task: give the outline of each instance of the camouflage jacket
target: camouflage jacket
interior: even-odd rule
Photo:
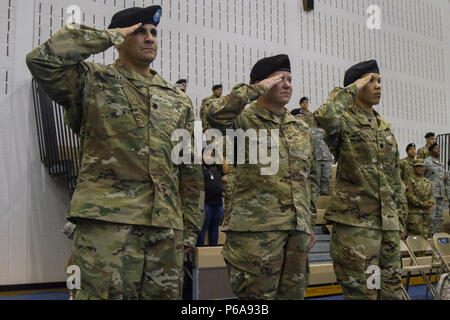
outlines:
[[[333,156],[328,147],[323,139],[323,135],[324,133],[323,129],[317,127],[313,127],[312,130],[312,134],[314,146],[314,151],[315,157],[317,161],[327,161],[332,162],[333,160]]]
[[[401,177],[406,186],[407,185],[410,178],[415,177],[415,175],[413,167],[413,160],[409,160],[411,159],[409,157],[405,157],[399,161],[400,171],[401,169]]]
[[[241,129],[245,132],[249,129],[253,129],[260,134],[260,129],[266,129],[268,138],[273,133],[269,130],[279,130],[278,148],[270,139],[259,139],[260,147],[266,145],[265,151],[277,152],[279,157],[278,170],[274,175],[261,175],[261,169],[270,166],[261,164],[258,157],[258,164],[250,164],[248,142],[245,148],[245,164],[237,164],[236,172],[237,180],[233,190],[231,212],[228,213],[222,230],[243,231],[257,232],[256,231],[297,230],[310,234],[315,223],[317,192],[317,187],[315,179],[315,162],[313,153],[311,132],[306,123],[293,117],[286,108],[284,116],[277,116],[255,102],[245,109],[246,105],[267,93],[267,88],[260,84],[253,85],[239,84],[234,87],[229,95],[208,102],[208,120],[214,128],[223,129]]]
[[[430,183],[427,179],[422,177],[418,177],[414,175],[414,176],[409,179],[409,181],[406,195],[408,203],[408,214],[427,214],[428,212],[426,208],[428,202],[434,202],[433,196]]]
[[[417,153],[417,159],[425,159],[431,156],[431,155],[427,146],[425,145],[420,148]]]
[[[424,177],[428,179],[431,183],[433,195],[436,198],[445,198],[445,182],[444,178],[445,174],[445,168],[443,164],[439,160],[432,157],[429,157],[424,160]]]
[[[213,95],[212,96],[205,98],[202,101],[200,109],[200,118],[202,122],[202,126],[203,130],[204,131],[210,128],[212,128],[211,127],[207,120],[207,110],[206,106],[208,102],[214,99],[218,99]]]
[[[330,94],[326,103],[316,110],[315,115],[317,125],[326,131],[324,139],[338,163],[335,189],[331,197],[328,209],[325,215],[325,219],[348,225],[372,229],[393,230],[405,230],[405,214],[406,210],[405,187],[400,177],[399,156],[398,147],[391,126],[375,112],[373,121],[377,121],[378,125],[370,123],[367,115],[355,105],[354,100],[357,93],[357,86],[353,84],[343,88],[335,88]]]
[[[307,108],[306,112],[304,109],[303,111],[302,120],[307,123],[310,128],[311,128],[315,126],[315,121],[314,114],[310,111]]]
[[[92,54],[103,52],[114,44],[120,44],[124,37],[115,30],[99,31],[88,27],[72,28],[65,25],[49,40],[29,53],[26,60],[31,73],[52,99],[64,107],[66,120],[75,131],[81,133],[82,149],[82,167],[69,209],[68,219],[86,218],[118,223],[152,226],[185,230],[185,245],[194,246],[197,232],[202,228],[203,186],[201,165],[175,165],[171,160],[171,152],[176,142],[171,142],[171,133],[179,127],[193,132],[194,113],[187,96],[173,85],[165,81],[152,69],[150,77],[143,76],[124,67],[119,60],[110,65],[82,62]]]

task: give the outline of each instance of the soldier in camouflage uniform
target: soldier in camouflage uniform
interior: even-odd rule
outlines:
[[[203,131],[205,131],[211,127],[207,120],[207,111],[206,107],[209,101],[220,98],[222,95],[222,90],[223,88],[221,84],[217,84],[219,85],[214,85],[212,88],[213,93],[212,95],[208,97],[203,99],[201,104],[200,111],[200,118],[202,122]]]
[[[308,282],[308,250],[314,243],[315,206],[317,195],[314,171],[315,162],[312,147],[311,132],[306,123],[293,117],[284,106],[289,102],[292,92],[290,65],[289,59],[285,54],[259,60],[251,71],[251,84],[237,84],[228,96],[208,102],[208,120],[213,127],[221,129],[241,129],[245,132],[250,129],[260,133],[262,129],[269,130],[269,135],[279,132],[278,144],[260,138],[259,143],[279,155],[278,172],[264,176],[260,170],[268,165],[249,163],[249,147],[245,146],[245,164],[238,163],[236,170],[237,182],[234,188],[231,211],[226,214],[222,231],[227,232],[227,238],[222,253],[227,264],[233,292],[241,299],[303,299]],[[255,100],[247,109],[243,107]]]
[[[404,231],[404,215],[406,207],[404,187],[400,177],[400,169],[398,164],[399,154],[392,127],[372,107],[380,102],[381,89],[378,65],[374,59],[353,66],[345,72],[344,88],[337,87],[330,94],[326,103],[315,112],[317,126],[325,130],[325,141],[338,162],[336,184],[324,218],[333,223],[330,250],[336,275],[342,287],[345,299],[401,299],[400,231]],[[381,270],[381,287],[378,291],[366,283],[371,274],[368,268],[377,265]]]
[[[329,195],[330,180],[332,177],[332,166],[333,156],[323,139],[324,130],[317,127],[312,127],[312,134],[314,146],[314,150],[317,166],[316,173],[317,171],[317,181],[319,193],[320,195],[325,196]]]
[[[445,172],[445,168],[443,164],[439,162],[440,152],[440,147],[436,143],[429,147],[429,149],[431,156],[425,159],[424,164],[425,165],[424,172],[424,177],[428,179],[431,183],[435,204],[431,211],[430,220],[430,232],[431,236],[440,231],[443,220],[444,207],[446,199],[445,184],[448,176]]]
[[[414,177],[415,176],[413,167],[413,163],[415,159],[416,155],[415,145],[416,144],[412,143],[407,146],[406,150],[407,156],[399,161],[399,164],[401,172],[401,177],[405,185],[407,186],[408,184],[409,179]]]
[[[427,239],[428,239],[429,235],[430,211],[434,204],[434,199],[430,183],[427,179],[423,177],[424,165],[424,161],[421,159],[416,159],[413,164],[414,168],[414,176],[409,179],[406,196],[408,203],[407,228],[407,235],[420,235]]]
[[[82,148],[82,166],[67,218],[77,225],[71,257],[67,265],[79,265],[81,273],[81,289],[74,292],[74,299],[179,299],[180,293],[184,248],[192,248],[203,223],[202,199],[203,182],[201,165],[174,165],[171,159],[171,151],[175,144],[171,139],[172,132],[179,127],[193,133],[194,112],[186,95],[148,67],[157,55],[157,27],[161,14],[161,6],[152,6],[147,8],[132,8],[121,11],[114,15],[108,30],[98,30],[84,26],[66,25],[49,40],[28,54],[26,61],[31,73],[53,100],[65,107],[66,120],[73,130],[80,135]],[[84,62],[90,55],[103,52],[114,45],[119,50],[119,59],[111,65]]]
[[[425,135],[426,143],[426,145],[419,148],[418,152],[417,153],[417,158],[425,160],[427,158],[431,156],[430,152],[429,151],[429,147],[435,143],[436,143],[436,141],[435,134],[431,132]]]
[[[308,109],[309,105],[309,99],[306,97],[302,97],[304,98],[301,98],[299,103],[302,110],[302,115],[301,119],[308,124],[309,127],[311,128],[315,126],[315,121],[314,114]]]

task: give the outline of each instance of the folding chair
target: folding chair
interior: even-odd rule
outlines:
[[[440,258],[442,264],[442,268],[446,271],[444,272],[450,272],[450,235],[446,233],[436,233],[433,237],[433,241],[437,252]]]
[[[409,255],[411,262],[409,266],[404,266],[402,270],[407,272],[406,290],[410,289],[409,288],[410,277],[412,272],[417,272],[421,275],[425,282],[427,288],[426,295],[428,297],[428,289],[432,293],[433,297],[436,295],[436,291],[434,287],[431,282],[431,278],[433,269],[438,269],[440,272],[441,266],[440,260],[433,249],[430,245],[427,240],[420,236],[411,236],[407,238],[406,243],[403,247]],[[425,258],[431,258],[430,262],[426,261],[424,264],[423,258],[418,259],[416,255],[419,253],[425,254]],[[429,270],[429,276],[428,278],[425,272]]]

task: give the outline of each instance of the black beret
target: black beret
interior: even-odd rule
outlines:
[[[301,108],[295,108],[297,109],[293,109],[290,113],[291,113],[291,115],[295,116],[299,114],[303,114],[303,112]]]
[[[300,99],[300,104],[304,102],[305,101],[309,101],[308,97],[304,97]]]
[[[180,79],[175,83],[178,84],[187,83],[187,80],[185,79]]]
[[[162,13],[162,8],[158,5],[154,5],[145,8],[135,7],[130,8],[120,11],[113,15],[111,22],[108,29],[123,28],[129,27],[139,23],[146,24],[152,24],[157,26],[160,20]]]
[[[412,143],[408,144],[408,146],[406,147],[406,151],[407,151],[411,148],[416,148],[416,145],[413,143]]]
[[[213,91],[218,89],[223,88],[222,85],[223,84],[217,84],[219,85],[214,85],[212,88]]]
[[[279,71],[286,71],[291,72],[290,61],[288,55],[284,54],[264,58],[258,61],[253,67],[251,71],[250,77],[251,83],[256,83],[254,82],[260,81],[266,78],[273,73]]]
[[[368,73],[380,73],[378,65],[376,60],[371,60],[367,61],[361,62],[355,65],[350,68],[345,72],[344,83],[344,87],[345,87],[353,83],[364,75]]]
[[[435,133],[430,132],[426,134],[425,137],[426,138],[430,138],[435,137]]]
[[[435,148],[439,146],[437,143],[435,143],[428,148],[430,152],[434,150]]]

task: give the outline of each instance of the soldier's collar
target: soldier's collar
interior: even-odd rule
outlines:
[[[144,87],[154,85],[162,87],[169,89],[174,89],[174,87],[161,78],[159,74],[154,70],[150,68],[151,77],[144,76],[124,66],[122,61],[118,58],[114,63],[114,65],[120,74],[129,80],[133,82],[133,84],[139,87]]]
[[[286,108],[284,108],[285,110],[285,115],[283,116],[279,116],[270,111],[259,104],[256,101],[250,105],[249,110],[249,111],[266,120],[273,122],[277,124],[285,123],[287,116],[288,112]]]
[[[360,124],[370,126],[370,123],[369,123],[367,114],[362,110],[355,104],[353,104],[349,109],[349,111],[353,114]],[[373,113],[375,118],[378,122],[379,123],[378,130],[381,130],[392,129],[390,124],[385,121],[379,114],[377,111],[373,110]]]

